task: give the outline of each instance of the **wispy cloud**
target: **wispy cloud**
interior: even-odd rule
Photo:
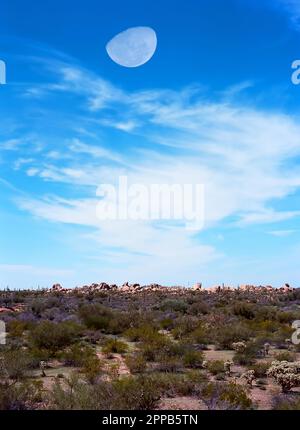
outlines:
[[[289,13],[293,22],[297,27],[298,28],[300,28],[300,4],[299,0],[277,0],[278,3],[286,9]]]
[[[55,193],[42,192],[16,200],[19,207],[35,216],[53,222],[88,227],[92,232],[78,240],[94,242],[99,258],[106,260],[107,274],[113,266],[119,278],[128,274],[145,279],[155,273],[161,279],[166,279],[175,268],[181,275],[178,280],[186,279],[192,268],[201,274],[204,265],[223,256],[222,252],[205,243],[199,232],[191,233],[177,225],[140,222],[99,222],[96,216],[96,186],[105,183],[116,183],[120,175],[127,175],[130,183],[150,184],[154,183],[205,184],[205,229],[234,221],[240,226],[281,222],[300,216],[299,210],[279,210],[272,206],[275,200],[286,198],[300,188],[300,169],[294,161],[300,154],[300,126],[296,119],[286,114],[242,104],[234,96],[249,87],[250,83],[238,84],[213,97],[196,88],[188,88],[176,91],[167,89],[127,92],[87,70],[61,60],[46,63],[47,70],[51,70],[52,81],[47,88],[48,94],[60,92],[60,103],[71,94],[80,102],[78,109],[89,125],[69,123],[69,138],[65,137],[65,131],[56,133],[55,142],[50,149],[48,145],[38,163],[34,162],[19,165],[30,178],[58,184]],[[119,135],[106,135],[106,126],[113,127]],[[109,144],[110,139],[115,139],[113,150]],[[126,136],[126,144],[119,144]],[[59,108],[64,116],[64,107]],[[20,150],[19,159],[24,156]]]
[[[294,230],[290,229],[292,230],[273,230],[268,233],[276,237],[287,237],[292,235],[298,232],[296,231],[298,230]]]

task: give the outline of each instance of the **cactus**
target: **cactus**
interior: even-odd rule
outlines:
[[[247,386],[248,384],[251,388],[255,379],[255,371],[253,370],[248,370],[248,371],[241,375],[241,378],[245,379],[247,384]]]
[[[281,386],[283,392],[285,393],[291,390],[292,388],[300,386],[300,362],[293,362],[293,363],[285,361],[274,361],[271,365],[267,372],[267,376],[273,377],[277,383]]]

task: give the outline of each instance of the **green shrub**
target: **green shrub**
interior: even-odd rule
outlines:
[[[174,320],[171,318],[164,318],[164,319],[160,321],[160,325],[162,329],[166,330],[170,330],[170,329],[174,328]]]
[[[146,370],[147,363],[144,357],[141,353],[136,353],[131,355],[127,355],[125,362],[131,373],[131,374],[135,374],[142,373]]]
[[[249,370],[254,370],[255,379],[256,378],[262,378],[266,377],[266,373],[270,366],[270,363],[266,362],[262,362],[251,365],[249,368]]]
[[[27,325],[25,322],[17,320],[12,320],[7,323],[6,328],[10,337],[15,338],[22,338],[23,334],[27,327]]]
[[[190,314],[197,316],[200,315],[206,315],[208,314],[210,309],[208,305],[204,302],[196,302],[192,304],[188,310]]]
[[[50,409],[63,410],[107,410],[112,408],[114,398],[113,389],[110,383],[102,381],[97,383],[96,385],[91,385],[79,379],[77,375],[73,374],[69,377],[64,379],[63,384],[61,382],[58,378],[49,393],[49,405]]]
[[[188,308],[188,303],[187,305],[186,301],[179,299],[166,299],[164,300],[163,300],[160,306],[160,310],[165,311],[169,311],[185,313],[186,312]]]
[[[245,366],[249,366],[253,364],[261,348],[261,347],[260,343],[253,341],[246,343],[246,347],[245,350],[241,353],[236,353],[233,358],[233,361],[238,364],[241,365]]]
[[[275,410],[295,410],[299,411],[300,409],[300,399],[292,396],[283,395],[279,395],[274,397],[272,403],[272,409]]]
[[[186,375],[173,373],[153,373],[151,376],[152,380],[154,381],[158,391],[163,395],[168,397],[183,396],[187,396],[192,395],[195,391],[196,384],[200,382],[200,378],[196,378],[194,370],[192,376],[189,371]],[[201,383],[203,380],[201,377]]]
[[[102,361],[100,361],[96,355],[94,356],[90,355],[84,359],[81,371],[83,372],[86,377],[86,378],[92,385],[96,382],[98,377],[102,371],[103,365]]]
[[[245,341],[251,338],[252,332],[245,325],[241,324],[233,324],[230,326],[226,326],[219,329],[216,336],[216,341],[219,348],[224,349],[231,350],[233,342]]]
[[[215,375],[222,374],[225,372],[224,365],[224,361],[220,360],[215,360],[213,361],[209,361],[207,365],[207,368],[212,375]]]
[[[113,354],[115,353],[122,354],[128,351],[128,345],[124,342],[119,340],[110,338],[105,341],[102,348],[102,352],[106,354]]]
[[[168,354],[162,353],[160,356],[158,360],[159,360],[157,368],[159,371],[166,372],[178,372],[182,369],[183,365],[181,358],[180,358],[176,356],[169,356]]]
[[[93,305],[86,305],[80,308],[79,313],[80,318],[81,318],[86,326],[91,329],[100,330],[106,331],[109,327],[110,323],[113,319],[113,313],[110,309],[98,304]]]
[[[15,410],[33,410],[38,409],[41,405],[42,400],[43,402],[42,383],[39,381],[35,381],[33,382],[27,381],[16,384],[0,384],[0,410]]]
[[[149,342],[156,341],[162,338],[164,336],[159,333],[157,329],[152,326],[148,325],[141,325],[143,326],[128,329],[124,334],[126,338],[132,342],[136,342],[140,341]]]
[[[113,386],[116,397],[116,401],[115,403],[116,409],[125,410],[154,410],[161,396],[161,392],[154,378],[143,376],[138,376],[136,377],[125,377],[113,382]]]
[[[15,382],[19,381],[25,378],[30,368],[30,364],[31,358],[27,351],[20,349],[9,349],[2,352],[0,356],[1,361],[0,362],[0,382],[7,380],[7,381],[11,380]]]
[[[255,317],[254,306],[247,303],[236,303],[233,308],[233,311],[234,315],[239,316],[246,319],[250,320],[254,318]]]
[[[242,386],[232,382],[229,383],[224,385],[222,388],[221,400],[227,402],[231,405],[235,406],[240,409],[248,409],[252,407],[252,401],[248,396],[245,390]]]
[[[190,350],[185,353],[183,357],[183,363],[185,367],[192,368],[201,368],[203,363],[204,355],[202,351],[198,351]]]
[[[232,382],[228,383],[220,382],[212,382],[204,386],[199,397],[205,402],[209,409],[252,409],[252,401],[248,396],[245,390],[242,386]]]
[[[198,318],[190,316],[184,316],[176,320],[174,329],[172,330],[172,334],[175,339],[181,339],[185,337],[187,335],[193,332],[199,326],[199,322]]]
[[[288,351],[281,351],[283,352],[279,352],[274,355],[274,359],[278,361],[286,361],[291,362],[295,361],[295,354],[292,353]]]
[[[67,366],[81,367],[84,365],[85,361],[96,356],[95,350],[90,346],[78,343],[72,345],[61,353],[58,357],[64,360],[64,365]]]
[[[209,344],[210,340],[210,336],[208,328],[207,328],[203,326],[200,326],[194,330],[189,336],[189,338],[191,341],[191,342],[202,345],[206,345]]]
[[[56,323],[48,321],[43,321],[33,328],[30,333],[29,339],[31,346],[43,350],[47,350],[50,354],[54,354],[61,349],[66,347],[70,345],[75,342],[78,338],[82,330],[81,326],[75,323],[71,322]]]

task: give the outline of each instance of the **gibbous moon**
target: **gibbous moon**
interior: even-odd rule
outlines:
[[[149,27],[132,27],[118,34],[108,42],[106,49],[109,56],[113,61],[122,66],[127,67],[138,67],[146,63],[151,59],[155,52],[157,47],[157,37],[155,31]]]

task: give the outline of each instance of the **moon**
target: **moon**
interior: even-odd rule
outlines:
[[[157,46],[157,38],[156,33],[151,27],[132,27],[114,36],[106,45],[106,50],[110,58],[116,63],[125,67],[132,68],[141,66],[149,61],[155,53]]]

